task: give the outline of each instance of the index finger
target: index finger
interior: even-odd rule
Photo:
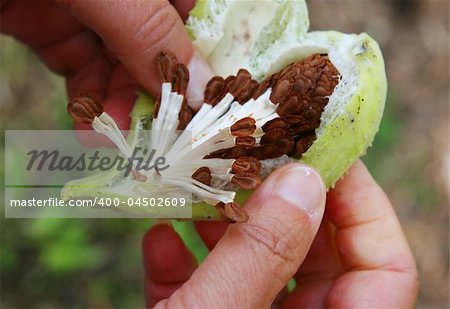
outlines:
[[[55,0],[81,22],[97,33],[102,39],[105,44],[128,70],[137,81],[148,91],[155,96],[160,92],[160,81],[154,63],[155,56],[163,50],[169,50],[175,54],[181,63],[187,64],[193,55],[193,46],[181,19],[174,7],[166,0],[151,1],[147,0],[141,1],[117,1]]]

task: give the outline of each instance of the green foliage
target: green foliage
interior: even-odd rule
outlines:
[[[44,265],[44,267],[53,272],[60,274],[65,274],[76,271],[97,268],[103,259],[104,252],[97,246],[90,244],[87,233],[74,224],[67,224],[67,221],[63,229],[54,229],[51,234],[39,239],[45,239],[46,245],[39,254],[38,261]],[[55,219],[44,219],[36,221],[45,223],[50,220]],[[55,221],[63,222],[67,220],[57,220]]]

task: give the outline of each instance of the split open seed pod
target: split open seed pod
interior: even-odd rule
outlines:
[[[110,137],[125,157],[129,157],[136,147],[158,148],[169,159],[176,172],[133,170],[130,176],[125,177],[114,171],[68,183],[62,193],[64,199],[100,196],[126,198],[151,194],[152,190],[177,187],[192,193],[194,197],[193,219],[224,219],[234,222],[244,222],[249,218],[241,206],[249,195],[272,170],[288,162],[301,161],[317,169],[328,187],[332,187],[358,157],[364,154],[372,142],[382,117],[387,87],[383,58],[377,43],[366,34],[345,34],[333,31],[307,32],[309,23],[305,1],[201,1],[193,10],[187,26],[197,50],[207,61],[217,75],[209,81],[204,93],[204,102],[199,111],[193,111],[186,102],[186,91],[189,80],[189,71],[169,52],[162,52],[155,61],[161,74],[162,89],[161,96],[155,100],[143,93],[137,101],[132,114],[132,127],[137,131],[147,128],[171,131],[168,135],[153,136],[143,144],[141,139],[131,136],[127,141],[109,116],[94,105],[78,104],[75,100],[68,108],[74,119],[92,119],[92,111],[99,111],[92,121],[94,129]],[[183,168],[183,151],[190,147],[191,167]],[[133,209],[146,215],[147,210]],[[185,132],[175,133],[176,128]]]

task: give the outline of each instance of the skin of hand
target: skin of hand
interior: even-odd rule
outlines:
[[[358,161],[327,195],[319,175],[309,167],[295,163],[282,167],[270,175],[266,181],[253,193],[245,207],[250,217],[249,223],[232,225],[210,222],[197,222],[195,227],[211,252],[199,267],[192,253],[185,246],[169,223],[156,224],[146,234],[143,240],[144,265],[146,269],[146,294],[148,307],[163,308],[193,307],[198,308],[267,308],[271,306],[282,308],[413,308],[418,290],[418,277],[415,262],[394,211],[387,197],[370,175],[362,162]],[[295,278],[297,284],[294,290],[288,293],[285,286],[290,278]]]
[[[185,29],[182,18],[186,18],[195,1],[191,0],[176,0],[171,2],[164,0],[141,0],[137,1],[119,0],[108,1],[88,0],[2,0],[1,5],[1,32],[14,37],[32,48],[45,64],[53,71],[65,77],[69,97],[73,98],[85,94],[91,94],[104,105],[104,109],[115,119],[121,128],[128,128],[130,123],[129,113],[137,97],[137,93],[142,87],[155,97],[159,94],[161,84],[154,63],[155,56],[162,50],[166,49],[171,51],[192,71],[203,65],[198,57],[193,57],[194,53],[191,41]],[[204,72],[199,81],[195,80],[200,86],[210,78],[210,72]],[[76,129],[90,129],[90,125],[76,124]]]
[[[197,266],[195,259],[169,224],[158,224],[147,232],[143,241],[144,264],[146,271],[147,306],[228,307],[268,307],[272,304],[281,307],[412,307],[415,301],[418,283],[415,263],[392,207],[382,191],[369,175],[363,164],[358,162],[327,196],[327,206],[325,212],[325,187],[315,171],[303,165],[291,164],[274,172],[251,197],[246,206],[251,218],[248,223],[229,226],[223,223],[199,222],[195,225],[201,237],[212,251],[201,266]],[[67,0],[5,0],[1,3],[1,32],[13,36],[31,47],[49,68],[66,78],[68,93],[71,98],[88,93],[100,100],[109,114],[125,129],[129,126],[129,114],[137,92],[142,87],[154,96],[158,95],[160,83],[154,70],[153,59],[162,49],[169,49],[193,72],[200,72],[190,84],[204,85],[211,76],[196,57],[180,16],[184,19],[195,1],[191,0],[166,1],[160,0],[127,1]],[[288,295],[285,285],[292,276],[297,280],[297,288]],[[88,129],[85,125],[76,124],[77,129]]]

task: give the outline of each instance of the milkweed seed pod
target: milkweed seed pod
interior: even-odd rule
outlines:
[[[184,130],[177,138],[169,140],[156,136],[150,145],[164,148],[164,155],[180,163],[186,147],[192,147],[192,165],[189,169],[180,167],[176,172],[153,171],[147,172],[133,170],[131,176],[124,179],[113,173],[95,179],[96,189],[79,191],[86,179],[70,182],[63,191],[63,198],[91,197],[96,194],[111,195],[125,199],[128,195],[124,187],[140,186],[144,183],[151,185],[154,178],[168,186],[177,186],[194,195],[193,219],[222,219],[232,222],[245,222],[249,218],[242,206],[249,193],[274,169],[288,162],[300,161],[310,165],[319,171],[328,187],[332,187],[354,161],[362,155],[371,144],[382,117],[387,87],[383,59],[377,43],[366,34],[344,34],[333,31],[307,32],[309,23],[305,1],[200,1],[191,13],[187,27],[197,50],[208,62],[215,74],[204,90],[204,103],[198,111],[191,110],[186,99],[186,91],[189,80],[189,72],[170,51],[162,51],[155,60],[162,84],[161,96],[155,100],[143,93],[137,101],[132,114],[132,128],[162,128],[172,130]],[[108,135],[126,157],[130,155],[134,143],[127,142],[110,117],[91,100],[81,100],[77,98],[68,109],[75,120],[91,122],[96,131]],[[184,138],[188,131],[192,134],[188,140]]]

